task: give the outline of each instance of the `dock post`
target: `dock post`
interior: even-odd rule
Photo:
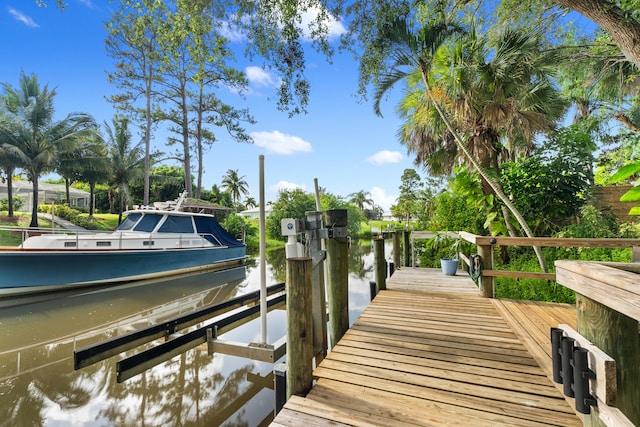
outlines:
[[[410,244],[410,231],[406,230],[407,231],[403,231],[403,247],[404,261],[403,266],[407,267],[411,266],[410,261],[410,255],[411,251]]]
[[[314,344],[314,354],[317,366],[326,356],[328,350],[327,333],[327,317],[324,269],[325,254],[319,232],[322,227],[322,211],[305,212],[306,217],[307,239],[309,250],[309,255],[312,259],[312,313]]]
[[[493,270],[493,262],[492,245],[478,245],[477,248],[482,261],[482,270]],[[479,282],[480,292],[481,296],[487,298],[494,298],[494,277],[490,276],[486,276],[482,275]]]
[[[377,285],[375,281],[371,281],[369,282],[370,292],[370,299],[372,302],[377,294]]]
[[[400,267],[401,266],[400,261],[400,255],[401,251],[400,246],[400,235],[398,230],[394,230],[392,238],[393,244],[393,263],[396,267]]]
[[[616,407],[635,425],[640,425],[640,390],[638,386],[640,379],[640,335],[638,331],[639,322],[635,319],[625,315],[595,300],[576,292],[577,324],[578,332],[616,361],[617,379],[617,392]],[[585,416],[585,425],[600,426],[598,418],[593,412],[591,416]],[[587,419],[593,423],[587,425]]]
[[[327,283],[329,310],[330,337],[331,347],[335,346],[349,328],[348,295],[348,259],[349,243],[346,235],[347,219],[347,209],[338,209],[325,211],[325,224],[330,233],[330,238],[326,239],[327,262]],[[338,230],[344,229],[344,238]]]
[[[275,411],[274,415],[277,415],[283,407],[286,402],[287,398],[287,386],[286,363],[278,363],[274,368],[274,384],[275,406]]]
[[[287,390],[286,394],[287,399],[293,394],[304,396],[308,393],[312,386],[313,330],[312,319],[312,283],[311,279],[312,263],[311,258],[288,258],[286,264],[287,324],[287,373],[286,378]]]
[[[378,290],[386,290],[386,282],[387,272],[385,256],[384,249],[384,238],[378,238],[373,240],[374,248],[374,262],[375,280],[378,286]]]

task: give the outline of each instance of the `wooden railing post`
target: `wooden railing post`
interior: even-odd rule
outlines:
[[[638,332],[638,321],[581,294],[576,291],[577,325],[579,333],[615,360],[617,373],[617,396],[616,405],[634,425],[640,425],[640,389],[638,385],[640,381],[640,336]],[[597,416],[591,415],[590,419],[597,422]],[[592,426],[599,426],[599,423],[593,423]]]
[[[483,264],[482,269],[485,270],[493,270],[493,262],[492,245],[478,245],[477,248]],[[494,298],[494,277],[482,275],[479,282],[479,288],[481,296],[487,298]]]
[[[401,251],[400,242],[400,235],[398,230],[393,231],[393,262],[397,269],[401,266],[400,261],[400,255]]]
[[[386,263],[384,249],[384,238],[379,238],[373,240],[374,248],[374,258],[375,280],[378,290],[386,290],[386,270],[387,272]]]
[[[287,389],[287,400],[293,394],[304,396],[309,392],[312,386],[312,363],[314,342],[313,341],[312,308],[312,258],[288,258],[286,264],[287,325],[287,373],[286,377]]]
[[[408,267],[411,265],[410,262],[410,255],[411,251],[410,244],[410,231],[406,230],[407,231],[403,231],[403,247],[404,261],[403,266]]]
[[[326,246],[327,256],[326,260],[327,266],[327,284],[329,309],[330,341],[332,346],[335,346],[349,328],[348,293],[348,258],[349,246],[347,237],[336,237],[335,232],[333,237],[326,239]],[[326,211],[325,216],[325,223],[329,229],[334,228],[343,228],[347,226],[347,210],[343,209]]]

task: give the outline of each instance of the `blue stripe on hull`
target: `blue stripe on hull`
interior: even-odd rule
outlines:
[[[37,252],[21,251],[0,253],[0,291],[9,288],[32,288],[44,286],[57,286],[78,284],[103,283],[138,279],[155,275],[208,266],[222,262],[243,259],[245,255],[245,246],[229,247],[135,251],[97,251],[93,252],[71,251],[57,251]]]

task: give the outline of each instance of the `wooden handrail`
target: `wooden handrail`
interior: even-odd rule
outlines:
[[[525,246],[564,247],[625,248],[630,248],[636,246],[640,246],[640,239],[618,238],[562,238],[540,237],[515,237],[493,236],[481,236],[462,231],[459,234],[462,239],[473,244],[484,245]]]
[[[491,257],[491,249],[494,245],[511,246],[569,247],[616,248],[632,248],[637,255],[634,260],[640,256],[640,239],[618,238],[578,238],[526,237],[480,236],[465,231],[461,231],[455,234],[448,232],[448,237],[458,236],[469,243],[477,245],[478,251],[484,261],[482,276],[484,277],[479,284],[482,294],[487,297],[493,297],[493,277],[529,278],[545,280],[556,280],[556,273],[529,272],[502,270],[494,270]],[[423,239],[433,237],[436,233],[426,232],[411,232],[412,239]],[[471,259],[460,253],[460,258],[468,267]],[[640,263],[636,270],[633,266],[633,271],[640,272]]]

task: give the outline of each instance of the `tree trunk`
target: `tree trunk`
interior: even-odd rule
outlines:
[[[150,155],[150,144],[152,123],[151,110],[152,84],[153,68],[152,64],[149,64],[149,73],[147,77],[145,90],[146,104],[145,113],[146,117],[145,132],[145,159],[144,163],[143,206],[149,206],[150,182],[150,170],[151,166]]]
[[[182,102],[181,106],[182,110],[182,138],[184,162],[185,188],[188,197],[191,197],[193,193],[192,185],[191,166],[191,157],[189,140],[188,117],[188,107],[185,93],[183,89]]]
[[[8,214],[9,218],[13,218],[14,216],[13,194],[12,177],[15,170],[16,169],[10,168],[7,171],[7,184],[8,206]]]
[[[90,190],[89,209],[89,217],[93,219],[94,211],[94,203],[93,203],[95,191],[95,185],[97,185],[93,182],[90,182]]]
[[[67,178],[65,178],[65,186],[66,202],[69,206],[71,205],[70,200],[70,180]]]
[[[605,0],[554,0],[555,3],[561,6],[578,12],[599,25],[610,34],[613,41],[615,41],[627,59],[640,67],[640,22],[632,18],[629,13],[622,9],[612,2]]]
[[[32,212],[32,216],[31,220],[30,227],[37,228],[38,226],[38,195],[39,189],[38,180],[37,176],[33,178],[33,195]],[[52,220],[53,222],[53,217]]]

